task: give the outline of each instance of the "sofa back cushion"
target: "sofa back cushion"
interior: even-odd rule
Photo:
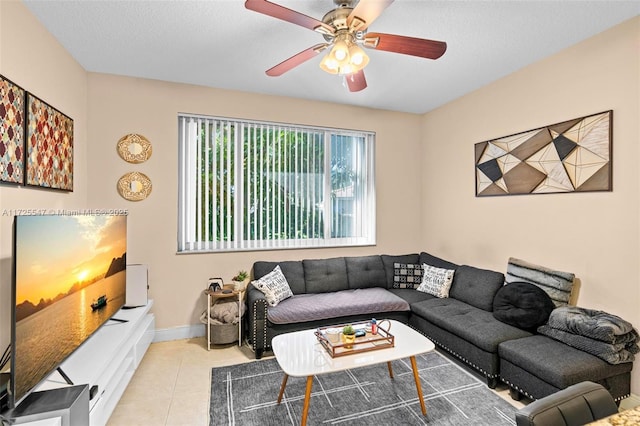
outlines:
[[[425,252],[421,252],[419,262],[421,265],[426,263],[427,265],[443,269],[452,270],[456,270],[459,265],[453,263],[443,259],[437,257]]]
[[[454,298],[461,301],[481,309],[491,312],[493,308],[493,302],[495,295],[504,283],[504,275],[499,272],[481,269],[466,265],[461,265],[456,269],[452,285],[450,290],[449,297]]]
[[[395,288],[400,288],[400,286],[394,287],[394,283],[395,269],[394,264],[409,265],[415,265],[419,264],[419,254],[408,254],[406,255],[381,255],[380,257],[383,263],[385,271],[386,279],[386,286],[388,289]],[[420,281],[418,281],[419,286]]]
[[[345,290],[349,289],[346,262],[343,256],[338,258],[322,259],[307,259],[302,261],[303,266],[307,293],[321,293]]]
[[[347,257],[345,259],[347,270],[349,289],[379,287],[386,288],[387,285],[384,265],[379,255],[373,255],[371,256]]]
[[[286,279],[293,294],[301,294],[306,293],[305,277],[302,261],[288,261],[278,262],[258,261],[254,263],[253,270],[254,279],[256,280],[261,278],[274,270],[275,267],[279,265],[282,272]]]

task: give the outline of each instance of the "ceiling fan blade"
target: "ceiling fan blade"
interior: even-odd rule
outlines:
[[[349,90],[352,92],[357,92],[362,90],[366,88],[367,84],[363,69],[358,72],[345,76]]]
[[[266,74],[273,77],[281,75],[295,67],[311,59],[317,55],[329,46],[327,43],[321,43],[307,49],[289,58],[275,66],[266,71]]]
[[[299,25],[312,30],[325,34],[334,34],[335,30],[330,26],[321,21],[280,5],[271,2],[266,0],[246,0],[245,5],[247,9],[295,24]]]
[[[365,30],[373,21],[379,17],[379,15],[395,0],[360,0],[356,6],[349,15],[347,22],[350,27],[360,31]]]
[[[364,46],[375,49],[432,59],[437,59],[445,53],[447,46],[445,42],[416,38],[391,34],[377,33],[368,33],[365,37]]]

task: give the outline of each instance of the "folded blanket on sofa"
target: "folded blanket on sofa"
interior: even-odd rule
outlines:
[[[539,333],[578,349],[596,356],[611,364],[616,364],[628,362],[633,362],[635,358],[634,354],[638,353],[640,349],[635,342],[627,343],[611,344],[550,327],[546,324],[536,329]]]
[[[559,307],[552,311],[547,323],[550,327],[578,335],[598,340],[607,343],[613,344],[633,342],[638,342],[640,338],[637,332],[630,323],[617,316],[601,311],[571,306]]]
[[[409,311],[411,306],[405,300],[382,288],[373,287],[349,290],[344,290],[328,293],[313,293],[299,294],[282,301],[277,306],[268,308],[267,315],[268,320],[275,324],[287,324],[356,315],[390,312]]]
[[[508,261],[505,279],[505,283],[526,282],[536,285],[545,291],[550,297],[556,306],[565,306],[569,303],[574,282],[575,274],[567,272],[559,271],[535,264],[519,259],[511,257]]]

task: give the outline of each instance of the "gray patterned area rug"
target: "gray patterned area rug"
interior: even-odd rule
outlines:
[[[317,376],[314,379],[307,425],[330,425],[334,424],[359,425],[482,425],[490,426],[515,425],[515,408],[490,390],[485,383],[464,370],[436,351],[416,356],[427,412],[427,416],[422,415],[409,359],[392,362],[394,379],[390,378],[386,364],[377,365]],[[276,401],[284,374],[274,358],[226,367],[213,368],[211,394],[210,425],[299,425],[304,398],[306,378],[289,377],[282,403],[278,405]]]

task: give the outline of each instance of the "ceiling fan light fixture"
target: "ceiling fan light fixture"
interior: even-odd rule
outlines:
[[[349,50],[350,61],[351,65],[358,69],[355,70],[358,71],[366,67],[369,62],[369,58],[366,54],[363,49],[356,44],[352,44]]]
[[[349,53],[349,47],[344,40],[338,40],[335,44],[330,53],[336,60],[340,62],[344,61],[348,59]]]
[[[332,47],[328,54],[326,54],[320,63],[320,68],[331,74],[348,75],[359,71],[366,67],[369,61],[368,57],[362,48],[352,39],[353,35],[347,32],[341,32],[335,39]]]
[[[339,74],[342,75],[348,75],[352,74],[357,71],[351,64],[347,63],[340,67]]]
[[[332,58],[330,54],[326,54],[320,63],[320,68],[326,72],[330,74],[338,74],[340,68],[339,64],[336,60]]]
[[[352,44],[343,59],[341,60],[336,59],[336,55],[333,54],[333,50],[323,57],[320,63],[320,68],[326,72],[332,74],[347,75],[352,74],[361,70],[369,63],[369,58],[359,46]]]

